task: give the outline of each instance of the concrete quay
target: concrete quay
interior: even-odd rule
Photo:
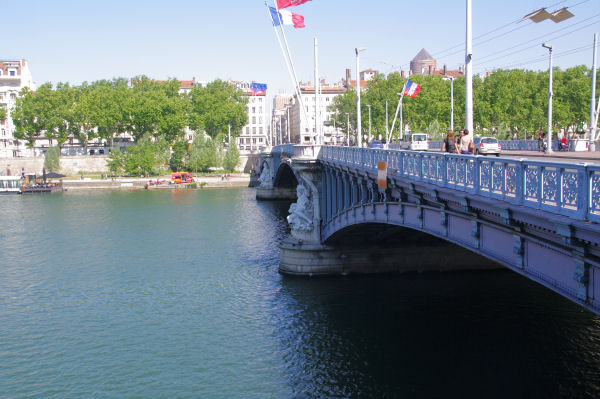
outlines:
[[[169,176],[164,177],[152,178],[126,178],[104,179],[93,179],[89,178],[79,179],[68,179],[62,180],[63,187],[69,191],[76,190],[90,190],[109,189],[118,190],[123,189],[127,190],[136,189],[145,189],[147,184],[149,189],[179,189],[186,188],[187,184],[169,184]],[[195,182],[199,188],[217,188],[240,187],[248,187],[251,182],[250,176],[244,175],[232,175],[229,180],[221,180],[221,176],[203,176],[195,177]],[[148,183],[159,181],[163,182],[158,185]]]

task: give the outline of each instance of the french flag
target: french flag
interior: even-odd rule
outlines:
[[[411,97],[414,98],[417,96],[420,91],[421,87],[421,85],[408,80],[406,84],[404,85],[403,94]]]
[[[304,20],[304,16],[297,14],[291,12],[286,10],[281,10],[277,11],[274,7],[269,7],[274,25],[278,26],[282,24],[285,25],[293,25],[294,28],[305,28]]]

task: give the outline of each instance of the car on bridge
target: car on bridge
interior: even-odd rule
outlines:
[[[428,134],[424,133],[414,133],[410,135],[410,137],[406,136],[407,138],[400,142],[400,148],[404,150],[419,151],[429,151],[429,138]]]
[[[476,137],[473,139],[475,150],[475,154],[477,155],[481,154],[482,155],[495,154],[493,155],[499,156],[501,152],[501,146],[497,138],[493,137]]]
[[[374,148],[383,149],[384,147],[383,142],[379,140],[373,140],[369,143],[368,148]]]

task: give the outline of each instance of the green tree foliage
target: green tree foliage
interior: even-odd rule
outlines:
[[[218,134],[227,134],[229,126],[233,136],[239,135],[240,130],[247,122],[248,117],[246,111],[247,97],[244,96],[241,90],[237,89],[232,85],[221,80],[215,80],[204,87],[198,84],[193,87],[190,92],[190,96],[191,108],[189,116],[189,125],[191,129],[198,131],[205,130],[210,137],[216,138]]]
[[[474,76],[473,84],[474,107],[473,111],[475,133],[480,134],[498,133],[503,138],[512,138],[516,134],[519,139],[530,138],[532,133],[546,128],[548,101],[548,72],[537,72],[522,70],[499,70],[492,73],[483,80]],[[553,130],[566,129],[582,129],[589,119],[589,102],[591,86],[591,70],[583,65],[562,71],[556,68],[554,72]],[[428,131],[432,123],[437,120],[441,131],[445,131],[450,126],[450,82],[443,80],[441,76],[425,76],[413,75],[409,79],[422,85],[419,95],[415,98],[403,97],[403,123],[409,125],[412,131]],[[399,74],[395,73],[386,76],[380,75],[371,81],[361,96],[362,105],[371,104],[372,135],[385,137],[385,100],[389,105],[389,120],[390,128],[399,99],[398,94],[406,82]],[[330,109],[335,112],[334,118],[338,127],[345,131],[347,122],[346,111],[350,114],[350,133],[354,136],[356,116],[356,94],[354,89],[349,89],[345,94],[336,97]],[[454,80],[454,125],[456,129],[464,125],[465,84],[463,76]],[[364,105],[361,116],[363,121],[368,121],[368,109]],[[393,137],[398,138],[400,128],[397,121]],[[362,123],[363,135],[368,134],[368,123]]]
[[[234,171],[240,160],[240,153],[238,148],[234,140],[232,140],[225,154],[223,162],[223,166],[225,170],[230,171]]]
[[[117,175],[125,171],[125,165],[126,153],[122,152],[118,150],[114,150],[109,153],[107,160],[107,166],[113,175]]]
[[[173,152],[172,151],[170,162],[170,166],[172,171],[183,171],[185,168],[185,159],[187,155],[187,142],[179,141],[174,144],[172,148]]]
[[[206,139],[203,134],[197,134],[192,144],[189,155],[188,167],[193,171],[207,171],[210,167],[214,167],[217,163],[215,145],[213,139]]]
[[[5,121],[8,114],[8,113],[5,107],[4,106],[0,106],[0,122],[4,122]]]
[[[47,149],[45,155],[44,162],[44,166],[46,170],[57,172],[60,170],[60,146],[54,146]]]

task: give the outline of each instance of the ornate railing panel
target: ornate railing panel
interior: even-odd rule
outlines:
[[[576,164],[482,157],[441,153],[370,149],[351,147],[324,146],[318,159],[351,166],[365,170],[376,170],[378,161],[387,162],[389,177],[398,176],[409,180],[425,182],[440,186],[464,191],[521,205],[571,217],[580,220],[589,220],[600,222],[600,166],[590,166],[583,164]]]

